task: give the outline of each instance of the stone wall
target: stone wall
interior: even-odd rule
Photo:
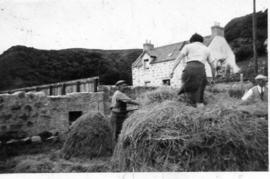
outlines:
[[[181,85],[181,81],[180,79],[181,77],[184,64],[179,64],[175,71],[174,76],[171,80],[170,78],[170,74],[175,63],[175,59],[170,61],[166,61],[166,62],[150,64],[149,69],[145,69],[144,66],[138,67],[133,67],[132,70],[133,86],[163,86],[163,80],[170,80],[170,83],[172,87],[180,87]],[[149,55],[145,54],[142,58],[142,60],[150,58]],[[145,83],[150,82],[147,84]]]
[[[13,94],[4,94],[0,95],[0,136],[2,135],[9,134],[14,135],[15,138],[36,135],[44,131],[57,132],[63,133],[67,131],[70,124],[69,120],[70,116],[70,112],[80,112],[83,114],[91,110],[95,111],[99,111],[104,114],[104,96],[102,92],[92,93],[72,93],[67,95],[61,96],[47,96],[42,92],[33,93],[31,92],[26,93],[22,92],[18,92]]]

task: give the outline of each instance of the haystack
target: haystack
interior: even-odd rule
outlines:
[[[250,112],[239,109],[237,104],[223,105],[224,106],[211,104],[202,109],[199,109],[187,106],[183,103],[178,101],[165,101],[157,105],[153,105],[145,106],[133,114],[124,122],[117,146],[114,151],[113,160],[118,164],[121,171],[218,171],[239,171],[268,170],[268,124],[266,120]]]
[[[67,139],[64,144],[62,151],[63,157],[67,159],[71,157],[84,157],[89,158],[101,156],[106,156],[111,154],[112,148],[112,140],[111,138],[112,134],[111,129],[107,121],[103,115],[97,112],[90,112],[80,117],[80,118],[75,121],[71,127],[71,130],[69,131]]]

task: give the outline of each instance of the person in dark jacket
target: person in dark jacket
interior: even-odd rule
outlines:
[[[190,38],[190,44],[188,44],[184,46],[176,60],[176,62],[172,70],[171,77],[172,78],[174,74],[174,71],[181,61],[185,58],[186,58],[186,65],[183,71],[181,81],[182,79],[182,85],[178,94],[186,93],[188,96],[190,104],[194,106],[194,107],[199,106],[203,106],[205,102],[204,99],[204,93],[205,87],[207,83],[207,80],[205,68],[205,64],[208,63],[210,65],[213,77],[214,77],[214,73],[212,64],[210,62],[210,50],[203,43],[203,37],[196,33]]]
[[[139,103],[137,101],[133,100],[127,96],[124,92],[124,88],[125,89],[127,85],[124,80],[119,80],[115,85],[117,88],[112,97],[111,110],[111,123],[113,134],[113,141],[116,142],[117,142],[118,136],[120,134],[122,127],[122,125],[124,121],[127,117],[128,112],[127,108],[127,104],[132,104],[139,105]]]

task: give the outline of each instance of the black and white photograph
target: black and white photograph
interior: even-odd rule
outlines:
[[[268,0],[262,0],[32,0],[0,0],[0,177],[15,174],[38,174],[43,177],[49,174],[98,174],[152,174],[150,178],[166,178],[165,172],[172,178],[191,174],[204,175],[201,179],[208,178],[205,174],[217,174],[232,173],[237,178],[243,178],[242,173],[259,174],[263,177],[269,174],[268,85]]]

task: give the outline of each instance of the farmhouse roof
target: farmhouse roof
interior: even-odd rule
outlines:
[[[151,64],[174,60],[176,59],[179,53],[185,45],[189,43],[188,41],[184,41],[180,42],[163,46],[157,47],[150,50],[144,51],[143,52],[135,61],[132,65],[132,67],[140,67],[143,65],[142,62],[141,58],[142,58],[144,54],[148,54],[149,56],[153,57],[153,60],[150,62]],[[212,40],[212,36],[210,35],[204,37],[204,43],[207,47],[211,42]]]

